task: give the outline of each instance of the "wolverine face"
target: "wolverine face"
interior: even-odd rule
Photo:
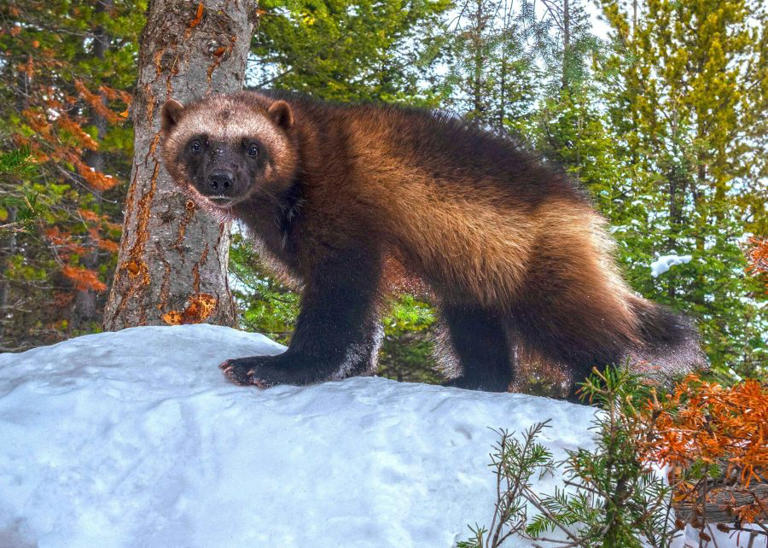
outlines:
[[[219,205],[227,205],[247,195],[251,184],[263,178],[266,170],[268,160],[266,147],[255,137],[244,137],[237,141],[216,140],[209,134],[199,134],[191,137],[182,148],[177,157],[189,177],[190,182],[199,193]]]
[[[166,167],[176,182],[194,194],[200,200],[218,207],[227,208],[261,192],[269,195],[293,176],[296,160],[290,136],[294,116],[286,101],[272,101],[263,96],[257,102],[242,94],[215,96],[185,107],[173,99],[164,105],[162,114],[163,156]]]

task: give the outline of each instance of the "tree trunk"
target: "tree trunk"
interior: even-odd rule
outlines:
[[[474,123],[481,125],[485,118],[485,93],[484,86],[485,82],[484,73],[486,57],[485,58],[486,38],[485,33],[488,17],[485,12],[485,0],[476,0],[474,16],[473,27],[471,33],[471,39],[473,51],[473,77],[471,82],[473,111],[472,118]]]
[[[133,104],[134,137],[134,160],[126,205],[124,227],[115,275],[105,312],[104,329],[113,330],[139,325],[204,321],[227,325],[234,325],[235,315],[227,280],[229,224],[217,222],[177,190],[161,163],[159,141],[161,107],[170,97],[185,102],[213,93],[233,92],[241,89],[256,16],[256,3],[248,0],[205,0],[199,3],[186,0],[151,0],[140,46],[139,77]]]
[[[70,324],[70,331],[80,329],[88,329],[90,324],[97,322],[101,311],[97,305],[97,295],[93,289],[76,290],[74,302],[74,308]],[[109,37],[102,25],[93,30],[92,40],[93,56],[103,62],[109,47]],[[99,263],[99,250],[90,236],[86,236],[90,253],[82,259],[83,267],[94,271]],[[103,172],[105,167],[104,154],[99,150],[88,150],[84,156],[85,162],[96,171]],[[102,143],[107,131],[107,120],[100,114],[91,108],[90,123],[97,129],[97,142]],[[99,14],[112,8],[112,0],[104,0],[96,4],[95,13]],[[102,192],[93,188],[93,193],[97,206],[97,212],[101,214]],[[106,98],[104,92],[100,93],[102,102],[106,107]]]
[[[570,19],[569,0],[563,0],[563,48],[562,71],[562,78],[561,85],[562,89],[569,89],[569,72],[571,59],[570,58],[570,37],[571,39]]]
[[[10,260],[17,252],[17,240],[16,231],[13,225],[17,219],[17,209],[14,207],[7,207],[8,213],[6,223],[12,227],[7,232],[7,237],[4,231],[0,231],[0,274],[0,352],[9,351],[5,349],[11,346],[5,339],[5,328],[6,324],[12,325],[13,318],[13,314],[9,309],[10,282],[6,276]]]
[[[17,221],[18,208],[14,207],[7,207],[8,214],[5,222],[11,227],[7,232],[0,230],[0,352],[11,351],[12,342],[6,339],[6,326],[13,327],[15,318],[9,302],[13,290],[6,274],[10,266],[9,262],[17,252],[17,232],[13,224]],[[22,113],[28,106],[29,75],[22,71],[17,72],[17,82],[20,93],[16,93],[16,112]],[[22,181],[18,181],[19,186]]]

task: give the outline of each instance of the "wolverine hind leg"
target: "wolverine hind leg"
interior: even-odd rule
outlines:
[[[507,337],[507,331],[500,316],[494,313],[472,306],[443,305],[442,316],[447,326],[450,343],[461,368],[461,375],[449,382],[449,385],[464,388],[501,392],[507,391],[513,378],[513,359]]]

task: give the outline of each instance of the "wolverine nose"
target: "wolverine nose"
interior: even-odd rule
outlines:
[[[222,170],[212,172],[208,180],[208,189],[211,194],[226,194],[233,185],[233,175],[231,172]]]

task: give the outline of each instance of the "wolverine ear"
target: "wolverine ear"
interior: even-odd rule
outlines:
[[[164,104],[161,115],[161,127],[163,131],[167,133],[177,124],[181,117],[182,112],[184,108],[183,104],[175,100],[171,99]]]
[[[272,103],[268,110],[268,113],[272,119],[276,124],[284,129],[289,129],[293,126],[294,120],[292,109],[286,101],[279,100]]]

